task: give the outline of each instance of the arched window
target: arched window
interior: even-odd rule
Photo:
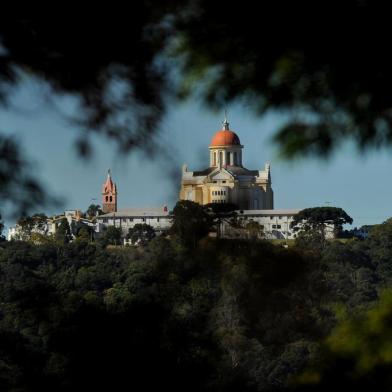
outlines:
[[[216,166],[216,152],[213,152],[213,166]]]
[[[226,154],[226,165],[230,165],[230,154],[228,151]]]
[[[106,196],[106,202],[108,202],[108,196]]]
[[[223,164],[223,153],[221,150],[219,153],[219,162],[222,166]]]
[[[238,161],[237,163],[237,152],[234,152],[234,165],[237,165]]]
[[[110,196],[110,202],[112,202],[112,196]]]

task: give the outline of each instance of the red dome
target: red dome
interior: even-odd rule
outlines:
[[[237,145],[241,145],[240,140],[237,134],[230,130],[219,130],[213,137],[210,145],[211,147],[216,146],[226,146]]]

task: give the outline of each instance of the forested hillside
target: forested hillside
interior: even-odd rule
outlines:
[[[367,240],[331,241],[321,248],[316,240],[298,241],[297,245],[287,249],[264,241],[233,241],[202,238],[196,247],[187,247],[173,235],[171,239],[159,237],[138,248],[109,248],[82,240],[67,244],[54,241],[39,245],[20,241],[0,243],[0,391],[148,390],[195,391],[264,391],[280,389],[321,387],[320,380],[326,380],[336,372],[327,362],[335,356],[352,356],[355,350],[342,352],[327,345],[342,331],[333,329],[337,325],[347,325],[353,317],[375,306],[382,290],[392,284],[392,221],[374,228]],[[380,360],[368,372],[390,363]],[[375,331],[381,344],[385,328]],[[351,377],[361,379],[363,372]],[[342,304],[347,314],[342,317]],[[350,361],[355,366],[355,358]]]

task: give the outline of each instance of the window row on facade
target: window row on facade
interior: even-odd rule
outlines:
[[[142,217],[144,218],[119,218],[115,219],[116,222],[120,222],[124,223],[131,222],[146,222],[146,221],[150,222],[157,221],[155,222],[160,222],[160,218],[148,218]],[[111,218],[102,218],[102,223],[113,223],[113,219]]]
[[[217,196],[224,196],[226,195],[226,191],[224,190],[220,190],[216,191],[212,191],[212,195]]]

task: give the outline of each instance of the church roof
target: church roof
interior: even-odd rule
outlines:
[[[250,170],[246,168],[239,166],[229,166],[225,167],[225,169],[232,174],[236,176],[237,175],[253,176],[257,176],[259,175],[259,171],[257,170]]]
[[[260,171],[256,170],[250,170],[246,168],[238,166],[225,166],[224,169],[234,176],[258,176]],[[206,169],[201,171],[195,171],[193,172],[193,176],[207,176],[216,170],[217,170],[217,167],[210,167]]]
[[[117,188],[115,183],[112,180],[110,170],[109,168],[107,178],[104,184],[103,183],[102,192],[104,193],[111,192],[115,193],[117,192]]]
[[[210,147],[223,146],[231,146],[236,145],[241,146],[240,140],[237,134],[231,130],[229,128],[229,122],[227,121],[226,110],[225,113],[225,118],[222,124],[223,124],[223,129],[216,132],[211,141]]]
[[[216,171],[216,167],[210,167],[206,169],[201,171],[193,171],[193,176],[206,176],[213,172],[215,169]]]
[[[210,147],[221,146],[229,146],[236,145],[240,146],[241,145],[240,140],[237,134],[234,132],[230,130],[223,129],[216,132],[211,141]]]
[[[101,215],[97,218],[108,217],[151,217],[168,216],[169,214],[167,207],[152,207],[150,208],[123,208],[119,209],[115,212],[111,212],[106,214]]]
[[[301,210],[299,209],[276,209],[270,210],[272,209],[266,210],[259,209],[257,210],[249,210],[243,209],[245,210],[239,210],[236,212],[240,215],[239,216],[243,215],[250,216],[293,216],[298,214]]]

